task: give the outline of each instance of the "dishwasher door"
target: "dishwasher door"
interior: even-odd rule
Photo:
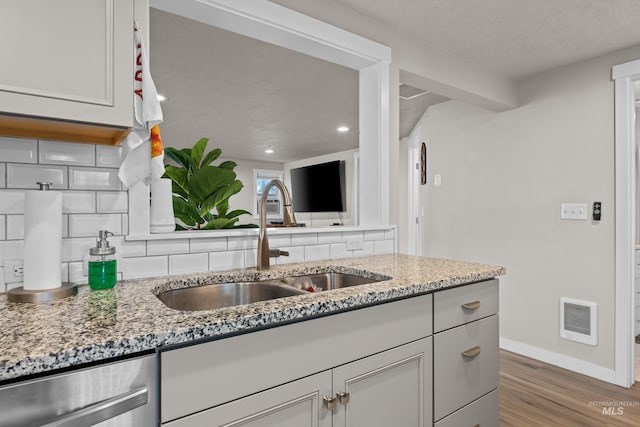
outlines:
[[[0,425],[4,427],[47,426],[81,427],[96,425],[102,427],[157,426],[157,363],[155,354],[91,367],[12,384],[0,388]]]

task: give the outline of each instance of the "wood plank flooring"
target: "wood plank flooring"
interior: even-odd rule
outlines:
[[[512,353],[500,350],[500,427],[551,427],[555,426],[570,427],[602,427],[606,426],[617,427],[640,427],[640,384],[636,383],[632,389],[626,389]]]

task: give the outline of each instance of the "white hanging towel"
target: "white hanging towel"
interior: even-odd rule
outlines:
[[[134,122],[132,130],[122,144],[125,157],[121,164],[118,175],[122,183],[129,189],[138,182],[142,182],[147,186],[152,182],[160,179],[164,171],[164,154],[158,126],[163,120],[162,110],[157,95],[157,91],[149,70],[149,65],[143,41],[137,23],[134,21],[134,46],[136,54],[136,59],[134,73],[133,98],[134,104]]]

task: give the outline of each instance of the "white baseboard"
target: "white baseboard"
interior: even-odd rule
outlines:
[[[583,360],[550,351],[527,344],[500,337],[500,348],[515,353],[528,357],[553,365],[597,379],[614,384],[616,384],[615,370],[602,367]]]

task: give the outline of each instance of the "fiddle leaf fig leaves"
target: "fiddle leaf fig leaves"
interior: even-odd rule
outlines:
[[[163,177],[171,179],[172,184],[174,215],[181,222],[176,229],[208,229],[237,228],[258,227],[254,224],[235,225],[239,220],[238,216],[252,213],[244,210],[234,210],[229,213],[229,198],[242,190],[243,185],[234,171],[238,163],[228,160],[223,162],[216,166],[211,163],[219,158],[222,152],[221,148],[216,148],[205,154],[209,138],[200,138],[192,148],[178,149],[169,147],[165,148],[166,156],[179,165],[166,165]]]

